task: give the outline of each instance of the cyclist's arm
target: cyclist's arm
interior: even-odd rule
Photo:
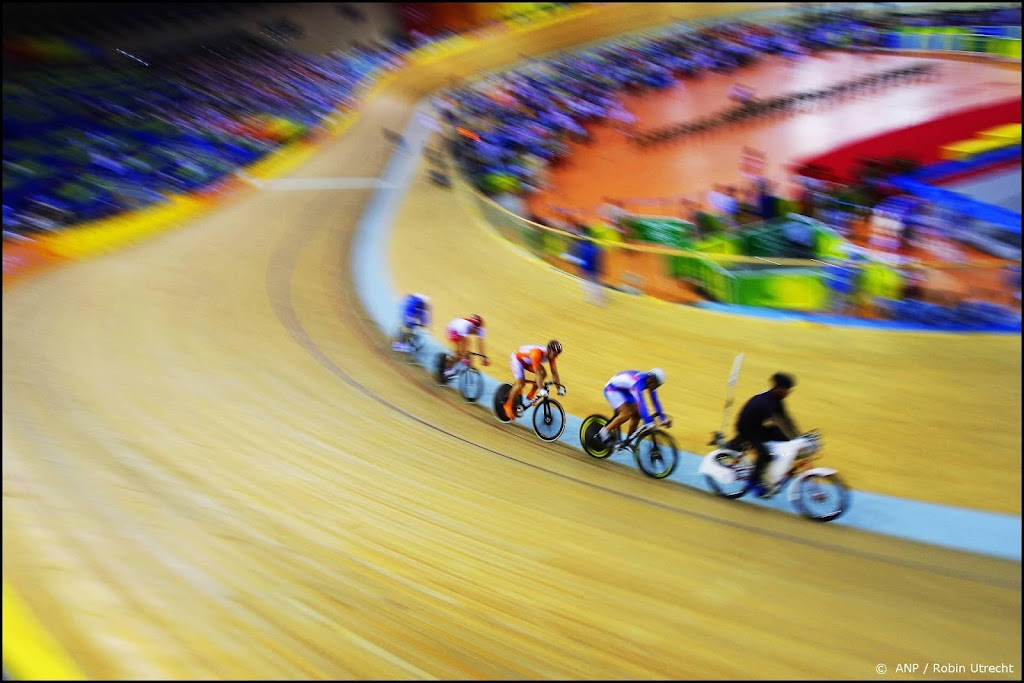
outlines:
[[[553,358],[549,360],[549,363],[554,382],[561,386],[560,378],[556,363],[556,359]]]
[[[642,375],[640,380],[635,383],[631,389],[631,393],[638,407],[641,418],[644,423],[650,422],[651,418],[645,402],[644,397],[646,378]]]
[[[655,410],[655,416],[664,419],[664,413],[658,397],[656,389],[651,389],[649,393],[650,393],[651,401]]]
[[[780,405],[778,412],[774,416],[774,423],[789,440],[795,439],[800,433],[791,417],[789,416],[784,407]]]
[[[477,337],[477,343],[478,353],[482,356],[486,357],[485,344],[483,335],[478,332]]]
[[[429,307],[424,307],[422,311],[420,318],[421,320],[421,324],[425,327],[429,326],[431,321],[431,315]]]
[[[542,355],[539,350],[533,349],[530,354],[531,366],[531,371],[535,374],[538,388],[543,388],[543,383],[545,378],[546,372],[543,364]]]

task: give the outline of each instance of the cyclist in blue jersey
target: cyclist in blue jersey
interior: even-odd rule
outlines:
[[[431,316],[431,304],[428,296],[418,293],[408,294],[402,301],[401,309],[402,324],[398,336],[398,341],[393,342],[393,348],[398,351],[407,352],[412,350],[408,340],[417,327],[425,327],[430,324]]]
[[[664,371],[658,367],[646,372],[631,370],[621,372],[612,377],[604,386],[604,395],[615,412],[610,422],[600,430],[600,436],[607,445],[618,433],[618,429],[626,420],[630,421],[628,434],[634,435],[642,419],[645,429],[656,427],[655,419],[659,420],[665,427],[671,427],[671,420],[664,414],[657,395],[657,388],[663,385],[666,379]],[[645,389],[649,394],[654,410],[653,414],[648,411],[644,398]]]

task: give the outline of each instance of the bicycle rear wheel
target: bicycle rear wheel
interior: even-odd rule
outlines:
[[[678,452],[674,440],[666,431],[656,430],[642,436],[634,450],[634,454],[637,465],[648,476],[659,479],[667,477],[675,470],[678,464]]]
[[[493,411],[497,419],[503,423],[507,423],[511,421],[505,413],[504,406],[512,389],[511,383],[503,383],[497,389],[494,394],[492,404]]]
[[[441,353],[437,355],[435,362],[435,370],[434,374],[436,382],[443,386],[448,384],[448,382],[444,375],[448,359],[448,355],[444,353]]]
[[[566,422],[564,408],[556,401],[544,398],[535,408],[533,414],[533,425],[535,432],[542,441],[552,442],[558,439],[564,431]]]
[[[709,476],[705,475],[705,481],[711,491],[720,496],[732,499],[742,497],[746,491],[747,485],[754,469],[754,464],[747,452],[724,451],[715,456],[717,464],[732,470],[735,476],[735,481],[730,484],[721,483]]]
[[[603,443],[599,435],[600,430],[606,426],[610,420],[605,416],[598,414],[593,414],[584,419],[581,425],[580,436],[581,445],[586,452],[593,457],[601,459],[607,458],[612,452],[611,447]]]

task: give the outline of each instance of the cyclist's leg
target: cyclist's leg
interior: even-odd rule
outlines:
[[[447,331],[450,345],[452,349],[452,353],[448,354],[445,367],[446,372],[453,368],[459,356],[459,340],[462,339],[460,335],[450,328]]]
[[[631,412],[628,430],[628,434],[633,434],[638,428],[641,418],[638,407],[635,403],[630,403],[630,412]]]
[[[748,490],[759,486],[769,488],[763,478],[766,470],[771,460],[771,454],[764,442],[756,439],[748,439],[751,445],[751,452],[754,457],[754,468],[747,485]]]
[[[601,431],[602,438],[607,439],[616,434],[618,428],[630,415],[629,411],[630,401],[628,396],[622,392],[611,388],[606,388],[604,392],[606,399],[615,412],[611,420]]]
[[[510,367],[514,382],[511,390],[504,405],[506,414],[511,420],[515,418],[514,406],[518,405],[518,400],[525,382],[523,367],[514,353],[510,358]]]

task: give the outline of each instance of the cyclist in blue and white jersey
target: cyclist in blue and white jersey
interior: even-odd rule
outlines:
[[[665,383],[665,372],[658,367],[646,372],[631,370],[619,372],[606,383],[604,390],[605,397],[615,412],[611,421],[599,432],[604,443],[608,444],[624,422],[630,421],[628,434],[634,434],[642,419],[646,428],[654,428],[656,418],[666,427],[671,427],[671,420],[664,414],[657,395],[657,388]],[[653,414],[649,412],[644,399],[645,389],[649,394],[654,410]]]
[[[398,351],[407,352],[411,350],[408,340],[413,333],[416,327],[424,327],[429,326],[431,318],[431,303],[428,296],[418,293],[408,294],[402,301],[401,308],[402,325],[398,335],[398,341],[393,343],[393,348]]]

